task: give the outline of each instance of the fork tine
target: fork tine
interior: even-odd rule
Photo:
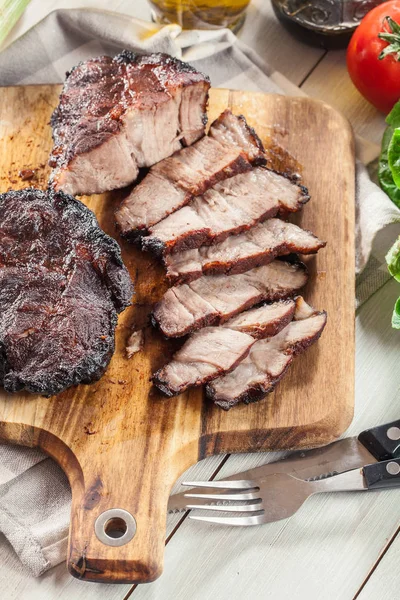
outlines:
[[[183,482],[182,485],[186,486],[197,487],[204,487],[228,489],[253,489],[258,487],[253,481],[249,480],[234,480],[232,481],[218,481],[196,482]]]
[[[255,512],[264,511],[262,507],[262,502],[255,502],[250,504],[226,505],[187,505],[186,508],[189,509],[210,510],[224,512]]]
[[[239,526],[250,526],[259,525],[264,523],[263,513],[259,515],[252,515],[241,517],[211,517],[193,516],[189,516],[190,519],[195,520],[213,523],[224,525]]]
[[[239,500],[250,500],[259,498],[259,491],[254,492],[223,494],[197,494],[185,493],[184,496],[186,498],[197,498],[215,500],[230,500],[234,501]]]

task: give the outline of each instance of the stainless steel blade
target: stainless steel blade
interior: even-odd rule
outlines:
[[[244,479],[259,480],[272,474],[281,473],[287,473],[303,479],[319,479],[377,462],[370,452],[355,437],[343,439],[324,447],[310,450],[293,452],[287,458],[242,472],[225,478],[225,480],[239,480]],[[168,513],[184,512],[190,502],[183,492],[170,497],[168,505]],[[202,500],[198,499],[195,504],[223,504],[212,500]],[[201,493],[205,490],[200,488],[192,488],[190,493]]]

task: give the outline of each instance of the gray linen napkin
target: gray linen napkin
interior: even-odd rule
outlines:
[[[228,30],[182,32],[178,25],[161,27],[116,13],[85,9],[55,11],[29,31],[0,54],[0,86],[39,83],[58,83],[63,81],[65,72],[78,62],[99,54],[115,54],[124,48],[141,51],[163,51],[187,61],[211,77],[212,85],[234,89],[304,95],[301,91],[278,72],[273,72],[251,49],[244,45]],[[52,460],[37,450],[0,445],[0,530],[8,539],[25,566],[36,577],[65,559],[71,497],[69,485],[64,474]],[[384,253],[400,230],[400,212],[372,181],[361,161],[368,162],[377,156],[378,149],[357,139],[357,214],[357,270],[362,271],[358,279],[357,300],[361,304],[389,278],[383,263]]]

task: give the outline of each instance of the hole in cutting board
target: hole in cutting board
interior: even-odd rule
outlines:
[[[127,525],[123,518],[115,517],[110,519],[105,523],[104,527],[104,531],[107,536],[113,539],[117,539],[122,537],[126,533],[127,529]]]
[[[103,511],[97,518],[94,525],[95,533],[99,541],[109,546],[123,546],[132,540],[135,535],[137,526],[135,518],[127,510],[116,508]]]

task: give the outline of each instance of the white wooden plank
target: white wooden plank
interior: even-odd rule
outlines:
[[[399,574],[400,554],[400,533],[395,539],[362,590],[356,600],[394,600],[400,597],[400,578]]]
[[[348,118],[356,132],[370,141],[380,145],[383,131],[385,125],[384,116],[364,99],[353,85],[347,72],[345,51],[329,52],[326,56],[310,75],[303,85],[302,90],[310,96],[325,101],[340,111]]]
[[[294,598],[343,599],[353,598],[382,549],[398,525],[400,518],[400,489],[373,493],[331,494],[310,499],[292,519],[256,528],[224,528],[186,520],[167,546],[165,571],[161,579],[148,586],[139,586],[133,593],[135,600],[163,599],[170,600],[190,599],[267,598],[283,600]],[[400,373],[398,369],[398,332],[391,329],[390,319],[393,303],[399,292],[398,284],[390,282],[370,299],[361,309],[357,318],[356,389],[356,412],[354,421],[348,432],[353,435],[365,428],[398,418],[399,404]],[[236,456],[228,460],[218,477],[260,464],[264,458],[259,455]]]
[[[88,583],[81,582],[70,576],[66,569],[65,563],[59,565],[39,578],[32,578],[21,564],[7,540],[0,533],[0,599],[5,600],[12,600],[16,598],[20,600],[52,600],[56,598],[60,600],[97,600],[100,596],[102,600],[122,600],[133,586],[115,584],[111,585]],[[174,493],[183,489],[180,483],[184,478],[199,480],[210,478],[224,457],[219,455],[203,461],[192,467],[178,479],[173,489]],[[182,518],[184,514],[167,515],[167,536],[171,533]]]

